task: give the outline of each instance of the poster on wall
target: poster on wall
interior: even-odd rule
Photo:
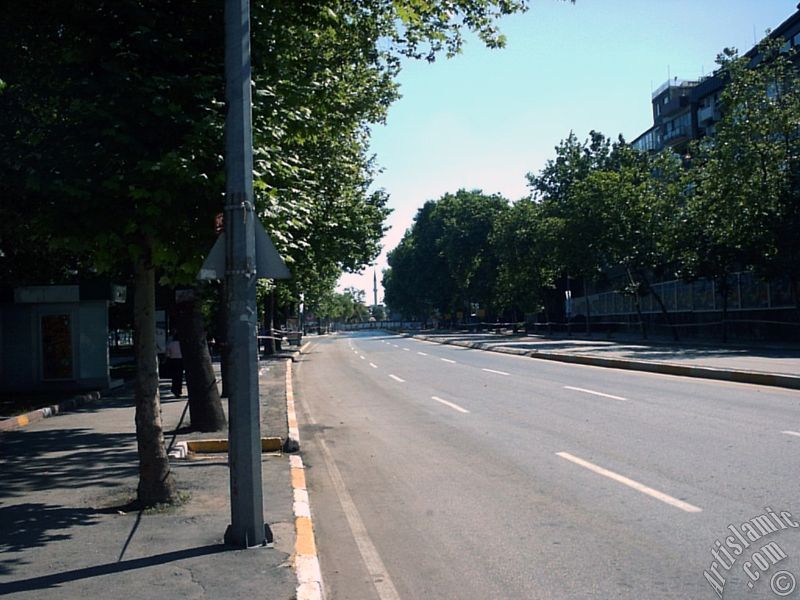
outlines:
[[[46,315],[41,317],[41,335],[43,359],[42,366],[42,376],[44,380],[56,380],[73,379],[73,355],[72,336],[70,314],[58,314],[56,315]]]

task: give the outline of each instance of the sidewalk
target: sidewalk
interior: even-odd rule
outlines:
[[[289,455],[263,454],[264,516],[275,537],[274,548],[235,550],[221,544],[230,516],[227,454],[171,460],[172,473],[185,500],[181,505],[164,509],[127,513],[124,508],[135,496],[138,474],[132,390],[126,388],[81,408],[0,435],[0,594],[16,598],[201,598],[253,597],[288,600],[296,597],[297,579],[293,570],[295,526]],[[260,362],[260,393],[262,405],[262,436],[287,436],[285,361]],[[186,434],[178,427],[187,401],[171,397],[168,380],[162,380],[162,415],[167,446],[189,439],[227,437],[227,432],[215,434]]]
[[[755,344],[748,346],[737,344],[721,344],[638,340],[632,337],[610,340],[599,334],[593,338],[581,334],[553,337],[538,335],[513,335],[489,333],[424,332],[413,336],[421,339],[479,349],[528,356],[533,358],[697,377],[800,389],[800,345],[773,345]]]

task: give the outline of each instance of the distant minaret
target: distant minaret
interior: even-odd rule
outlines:
[[[373,306],[377,306],[378,304],[377,287],[377,278],[376,271],[374,268],[373,273],[373,287],[374,301]]]

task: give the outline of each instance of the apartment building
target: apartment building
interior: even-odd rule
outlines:
[[[724,83],[721,77],[716,73],[698,80],[683,80],[676,77],[665,82],[652,93],[653,126],[632,141],[630,145],[642,151],[657,152],[665,148],[671,148],[678,152],[684,150],[689,141],[714,134],[715,123],[720,119],[719,102]],[[771,38],[784,40],[784,50],[788,51],[793,48],[800,48],[800,3],[798,10],[769,34]],[[760,58],[756,46],[745,53],[755,65]]]

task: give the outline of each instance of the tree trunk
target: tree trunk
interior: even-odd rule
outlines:
[[[638,285],[634,280],[630,268],[628,268],[627,272],[632,288],[635,307],[640,326],[640,329],[643,339],[647,340],[648,338],[647,330],[642,313]]]
[[[276,353],[277,347],[273,332],[274,328],[274,312],[275,308],[274,297],[275,291],[273,287],[270,291],[266,299],[265,313],[266,327],[266,333],[265,354],[272,355]]]
[[[719,285],[719,290],[722,302],[722,342],[727,344],[728,338],[728,326],[727,322],[728,310],[728,303],[729,285],[727,279],[727,273]]]
[[[583,277],[583,294],[585,299],[586,305],[586,332],[587,336],[591,337],[591,303],[589,295],[586,277]]]
[[[195,430],[205,432],[219,431],[225,428],[226,421],[207,343],[200,303],[195,300],[178,304],[178,338],[180,342],[186,377],[191,426]]]
[[[177,489],[171,473],[164,440],[160,409],[155,331],[155,282],[154,269],[150,263],[149,255],[137,258],[135,270],[134,317],[136,363],[137,367],[135,385],[135,418],[139,465],[139,480],[137,498],[140,506],[145,507],[161,503],[173,503],[177,498]]]
[[[680,340],[677,332],[677,328],[675,327],[670,314],[665,305],[661,296],[657,293],[655,291],[650,284],[648,280],[644,282],[648,290],[654,297],[658,303],[668,325],[672,333],[673,339],[676,342]]]

